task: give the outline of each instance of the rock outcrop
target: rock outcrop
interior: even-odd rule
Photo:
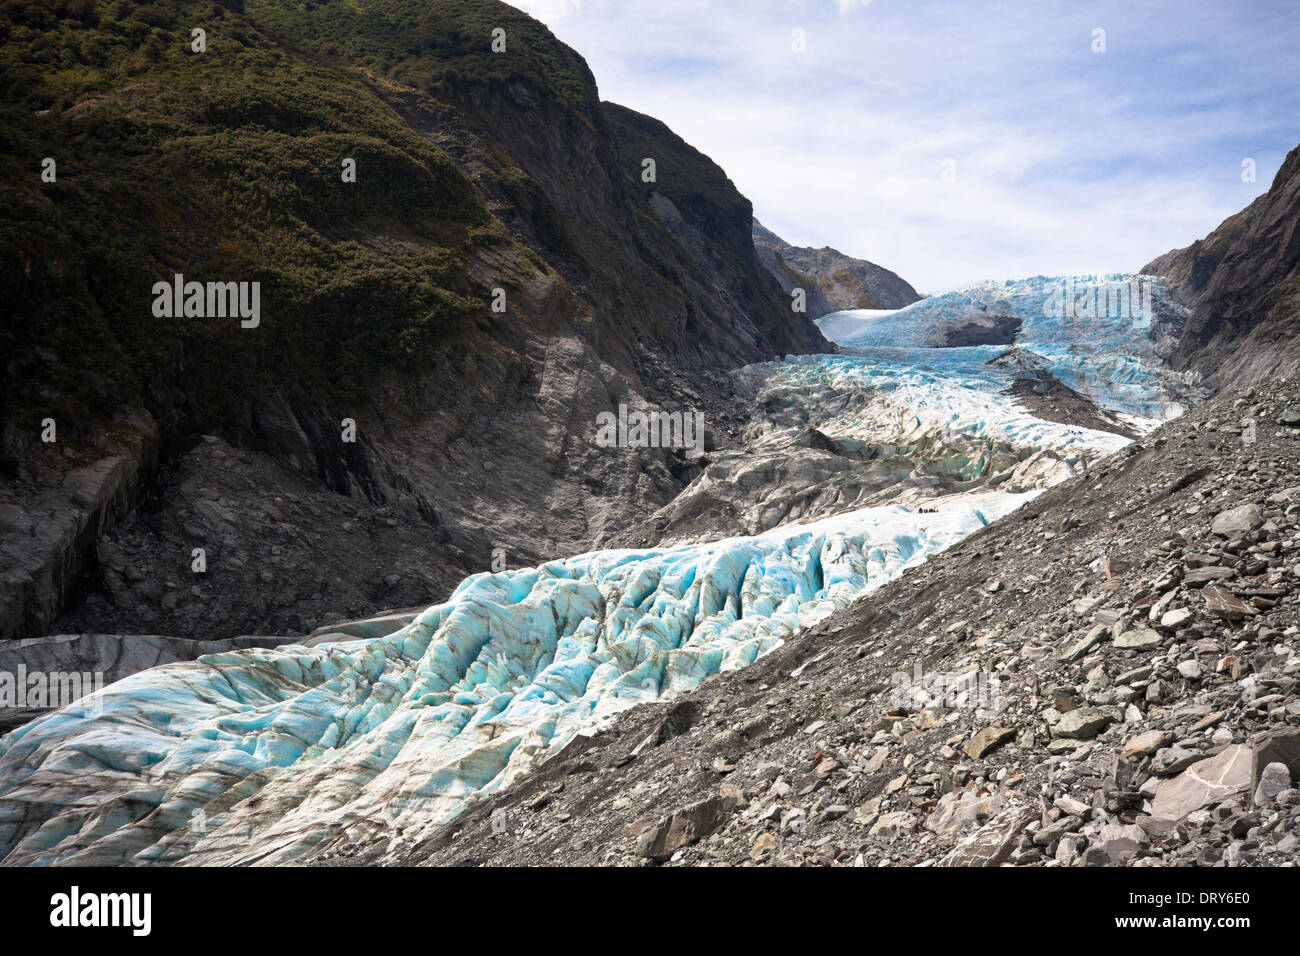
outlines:
[[[922,297],[906,281],[891,271],[868,261],[851,257],[829,247],[817,248],[791,246],[755,219],[752,224],[753,240],[763,265],[776,277],[787,294],[797,287],[805,289],[808,314],[816,318],[831,312],[853,309],[897,309],[917,301]]]
[[[79,436],[75,433],[58,442],[58,420],[51,420],[53,442],[38,441],[35,432],[5,428],[6,450],[25,464],[0,485],[0,639],[43,633],[52,624],[95,565],[96,543],[124,520],[154,477],[159,450],[159,432],[153,418],[143,409],[122,407],[106,422]]]
[[[1192,309],[1173,359],[1175,367],[1198,370],[1212,387],[1251,384],[1300,373],[1300,150],[1299,146],[1286,157],[1269,190],[1206,237],[1186,248],[1169,252],[1143,267],[1143,273],[1166,276],[1166,286],[1175,300]]]

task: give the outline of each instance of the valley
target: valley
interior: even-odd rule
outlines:
[[[566,37],[600,21],[602,10],[550,11],[563,30],[498,0],[167,0],[146,4],[10,0],[1,6],[0,274],[0,726],[0,863],[7,867],[447,866],[1292,867],[1300,847],[1300,168],[1293,130],[1272,182],[1226,208],[1152,168],[1184,154],[1168,126],[1121,162],[1054,154],[1013,125],[889,111],[917,88],[854,53],[872,123],[838,95],[837,61],[785,50],[785,19],[766,24],[781,50],[715,42],[636,86],[649,60],[592,40],[611,77],[605,88]],[[1121,271],[1071,271],[1106,259],[1151,217],[1180,228],[1220,208],[1240,209],[1202,239]],[[1033,172],[1089,199],[1076,217],[995,191]],[[729,154],[729,172],[663,121],[603,97],[664,104]],[[887,30],[899,24],[868,4],[809,5],[798,13]],[[768,89],[768,72],[797,92],[786,111],[737,109],[736,86]],[[905,275],[805,236],[821,231],[907,256]],[[698,72],[700,86],[678,102],[654,91]],[[638,39],[650,46],[685,22],[669,15]],[[1006,56],[973,80],[978,89],[1021,60]],[[744,83],[707,79],[739,57]],[[921,148],[939,181],[914,183]],[[768,205],[758,209],[738,183],[760,183]],[[1201,143],[1203,172],[1224,163]]]
[[[1128,364],[1090,362],[1133,333],[1129,318],[1045,324],[1034,320],[1058,280],[1006,285],[1014,294],[995,300],[1022,331],[1014,363],[1000,345],[903,349],[903,335],[927,342],[951,324],[949,306],[927,299],[889,318],[890,339],[877,324],[845,341],[845,355],[794,358],[740,369],[735,376],[759,412],[744,427],[742,447],[714,453],[685,493],[624,535],[638,545],[466,578],[445,603],[405,617],[394,632],[356,641],[343,633],[269,650],[234,651],[127,677],[99,696],[101,710],[92,717],[70,707],[32,723],[0,744],[0,818],[10,821],[4,842],[10,862],[87,864],[156,862],[218,864],[309,862],[333,845],[330,834],[380,820],[407,842],[453,819],[469,805],[526,778],[630,707],[687,696],[708,679],[748,666],[830,616],[1126,446],[1123,435],[1037,417],[1011,394],[1029,355],[1039,360],[1036,382],[1070,376],[1088,407],[1143,434],[1180,410],[1177,378],[1162,367],[1154,347],[1135,348]],[[80,740],[97,740],[90,765],[54,756],[83,749]],[[1178,330],[1147,328],[1140,341]]]

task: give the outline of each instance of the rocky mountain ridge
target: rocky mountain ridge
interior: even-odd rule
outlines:
[[[848,256],[830,247],[814,248],[792,246],[754,219],[752,225],[753,241],[763,266],[776,278],[788,295],[795,288],[805,289],[808,314],[814,318],[838,311],[854,309],[898,309],[919,300],[921,296],[907,282],[891,271],[868,261]]]
[[[1185,248],[1173,250],[1145,265],[1143,273],[1164,276],[1173,298],[1193,310],[1172,360],[1175,367],[1201,371],[1213,387],[1248,384],[1300,373],[1300,149],[1290,151],[1267,192],[1202,239]]]

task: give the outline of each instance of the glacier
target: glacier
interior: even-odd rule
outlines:
[[[1177,314],[1156,289],[1157,321],[1127,319],[1049,320],[1042,315],[1055,276],[937,295],[890,314],[841,313],[821,321],[842,338],[843,355],[797,356],[736,371],[739,380],[760,386],[782,414],[817,427],[850,453],[876,454],[884,444],[903,457],[938,448],[927,467],[948,472],[946,486],[901,483],[887,502],[747,534],[647,548],[595,551],[526,569],[474,575],[398,631],[367,639],[224,652],[140,671],[0,739],[0,860],[13,864],[269,864],[306,862],[359,827],[407,840],[454,817],[468,804],[508,785],[629,707],[686,693],[716,674],[746,666],[794,634],[828,616],[1128,442],[1121,434],[1042,419],[1007,391],[1020,375],[1046,370],[1140,432],[1181,411],[1190,384],[1164,367],[1160,340]],[[936,347],[944,331],[993,314],[1012,316],[1014,342]]]
[[[1013,344],[1042,358],[1052,374],[1070,387],[1111,408],[1142,418],[1164,420],[1184,412],[1187,402],[1176,397],[1194,390],[1195,382],[1189,375],[1172,371],[1165,363],[1187,318],[1187,309],[1171,300],[1156,277],[1114,273],[1076,276],[1037,276],[1028,279],[986,283],[929,297],[896,311],[865,310],[836,313],[819,319],[820,328],[840,344],[854,349],[940,347],[946,340],[975,326],[991,331],[1000,326],[1008,333],[1001,349]]]

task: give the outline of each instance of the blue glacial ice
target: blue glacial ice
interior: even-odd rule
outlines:
[[[991,322],[1001,315],[1019,320],[1013,344],[1044,359],[1048,371],[1063,383],[1108,408],[1141,418],[1161,420],[1181,414],[1186,408],[1182,395],[1195,384],[1189,377],[1172,372],[1164,363],[1187,311],[1169,298],[1159,278],[1121,274],[1072,276],[1038,276],[1022,280],[983,283],[923,299],[898,311],[862,310],[831,314],[818,320],[823,332],[837,342],[858,351],[886,348],[937,348],[951,331],[967,324]],[[983,347],[1005,351],[1006,345]]]

